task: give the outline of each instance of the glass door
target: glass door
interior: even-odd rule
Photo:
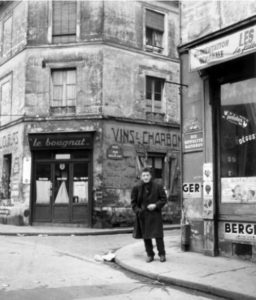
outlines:
[[[66,161],[58,161],[54,163],[54,176],[53,199],[53,221],[58,222],[69,222],[70,220],[70,163]]]
[[[52,217],[52,211],[51,207],[52,197],[52,182],[51,165],[52,164],[48,163],[41,162],[36,164],[35,173],[35,179],[33,203],[33,220],[38,221],[51,221]]]

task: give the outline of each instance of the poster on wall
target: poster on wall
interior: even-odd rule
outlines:
[[[213,180],[213,164],[211,163],[204,163],[203,168],[203,181],[207,181],[208,182]]]
[[[221,178],[221,201],[224,203],[251,203],[256,202],[256,177],[233,177],[231,178]]]

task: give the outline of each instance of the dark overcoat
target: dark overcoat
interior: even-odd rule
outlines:
[[[141,183],[133,188],[131,194],[131,204],[132,208],[135,213],[135,221],[133,235],[134,238],[141,238],[145,239],[158,238],[163,237],[163,226],[161,209],[165,205],[167,201],[167,197],[163,187],[156,182],[152,181],[151,180],[149,193],[145,193],[144,188],[145,184]],[[147,207],[150,204],[156,204],[156,209],[152,211],[148,210]]]

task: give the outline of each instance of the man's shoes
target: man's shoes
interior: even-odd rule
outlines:
[[[165,255],[161,255],[160,258],[160,262],[165,262],[166,260],[166,259]]]
[[[147,263],[149,263],[153,261],[154,259],[154,257],[152,256],[148,256],[146,260]]]

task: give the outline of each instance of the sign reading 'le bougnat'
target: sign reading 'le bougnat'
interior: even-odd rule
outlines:
[[[192,71],[204,68],[214,64],[223,62],[223,61],[227,60],[247,54],[256,50],[256,26],[252,26],[242,30],[241,30],[230,35],[196,47],[190,50],[189,54],[190,62],[190,70]]]
[[[256,224],[246,223],[226,222],[224,224],[224,235],[226,239],[245,240],[252,240],[256,241]]]

